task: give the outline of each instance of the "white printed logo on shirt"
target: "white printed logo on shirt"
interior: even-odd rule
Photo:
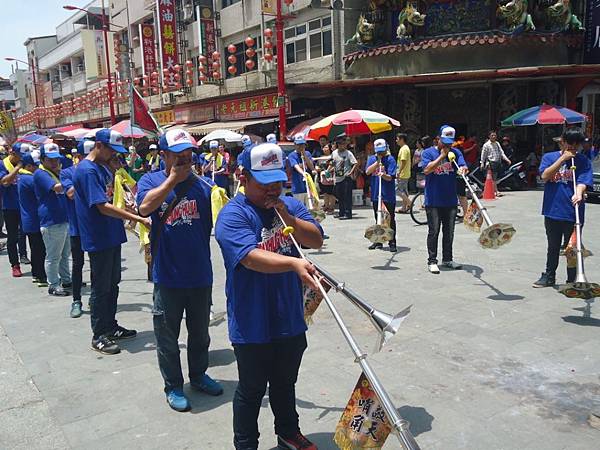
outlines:
[[[185,197],[184,197],[173,210],[166,222],[166,224],[171,226],[188,225],[192,225],[193,219],[198,219],[200,218],[197,206],[197,203],[195,199],[189,200]],[[164,213],[168,206],[167,202],[162,204],[161,213]]]
[[[293,244],[290,237],[283,234],[283,225],[278,217],[274,217],[273,221],[270,229],[264,228],[261,231],[261,237],[262,241],[257,244],[257,248],[276,253],[284,255],[292,255],[292,246]]]

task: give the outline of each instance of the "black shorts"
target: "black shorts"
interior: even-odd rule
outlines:
[[[457,179],[457,195],[462,197],[466,196],[466,186],[465,182],[462,177],[458,178]]]
[[[326,185],[319,183],[319,185],[320,193],[323,194],[334,195],[333,190],[334,186],[332,185]]]

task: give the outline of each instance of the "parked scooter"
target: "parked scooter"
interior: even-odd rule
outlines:
[[[496,183],[498,189],[521,190],[525,189],[527,185],[526,180],[526,173],[523,160],[511,165],[503,170],[503,171],[497,178]],[[487,174],[487,170],[481,170],[480,166],[478,166],[468,174],[469,178],[474,182],[482,189],[484,188],[485,181]]]

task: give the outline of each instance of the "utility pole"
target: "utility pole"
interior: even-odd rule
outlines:
[[[286,104],[285,69],[285,62],[283,40],[283,28],[284,22],[282,12],[282,0],[276,0],[276,15],[275,26],[276,30],[277,66],[277,82],[278,96],[279,118],[279,122],[280,140],[284,140],[287,133],[286,110]]]

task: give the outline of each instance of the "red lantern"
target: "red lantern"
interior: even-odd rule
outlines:
[[[158,79],[159,74],[157,74],[159,73],[155,71],[151,73],[151,78],[156,79]]]
[[[220,79],[221,77],[221,73],[219,71],[215,71],[212,73],[212,77],[215,79]]]
[[[203,64],[199,65],[198,69],[200,73],[204,73],[206,72],[206,68]]]
[[[273,36],[273,32],[272,29],[268,28],[267,27],[264,31],[264,36],[268,38],[271,38]]]
[[[177,65],[173,66],[173,70],[176,72],[179,72],[181,70],[181,66],[179,64],[175,64]]]
[[[214,61],[212,64],[213,71],[218,71],[220,67],[220,63],[218,61]]]
[[[284,3],[288,6],[290,6],[293,2],[293,0],[284,0]]]
[[[247,47],[253,47],[255,43],[255,40],[251,37],[249,36],[245,39],[245,43]]]
[[[255,66],[255,62],[253,60],[249,59],[250,60],[246,60],[245,64],[246,68],[250,71],[254,69]]]
[[[187,79],[186,80],[186,85],[190,87],[193,85],[193,80],[189,78]]]
[[[179,82],[178,81],[175,85],[176,90],[177,89],[181,89],[182,88],[182,84]]]
[[[191,69],[187,69],[189,70],[185,70],[187,71],[185,72],[187,77],[191,77],[193,73]]]
[[[264,55],[264,59],[268,62],[271,62],[273,59],[273,54],[269,53],[265,53]]]
[[[237,60],[236,56],[232,54],[228,56],[228,62],[233,65],[234,64],[238,61]]]
[[[237,71],[237,70],[236,66],[232,65],[228,67],[228,71],[231,75],[235,75]]]
[[[203,73],[201,73],[198,78],[198,80],[202,83],[206,81],[207,79],[206,75]]]
[[[228,52],[231,54],[232,54],[236,53],[237,49],[237,48],[234,44],[230,44],[227,48]],[[214,53],[213,54],[214,56]]]
[[[181,75],[177,72],[173,75],[174,80],[177,82],[181,79]]]
[[[148,89],[143,89],[142,91],[142,95],[144,96],[148,96],[149,94]]]
[[[221,55],[220,54],[218,51],[216,51],[212,53],[212,59],[213,61],[217,61],[220,60]]]
[[[193,62],[190,60],[186,60],[185,64],[188,69],[191,69],[193,66]]]
[[[200,64],[205,65],[207,62],[207,57],[203,55],[199,55],[198,59],[199,59]]]
[[[245,52],[246,56],[249,58],[253,58],[255,56],[256,52],[254,48],[248,48]]]
[[[159,88],[157,87],[153,87],[152,89],[152,93],[156,95],[157,94],[159,93]]]
[[[266,40],[264,43],[264,48],[268,49],[272,49],[273,47],[273,45],[271,41],[270,40]]]

